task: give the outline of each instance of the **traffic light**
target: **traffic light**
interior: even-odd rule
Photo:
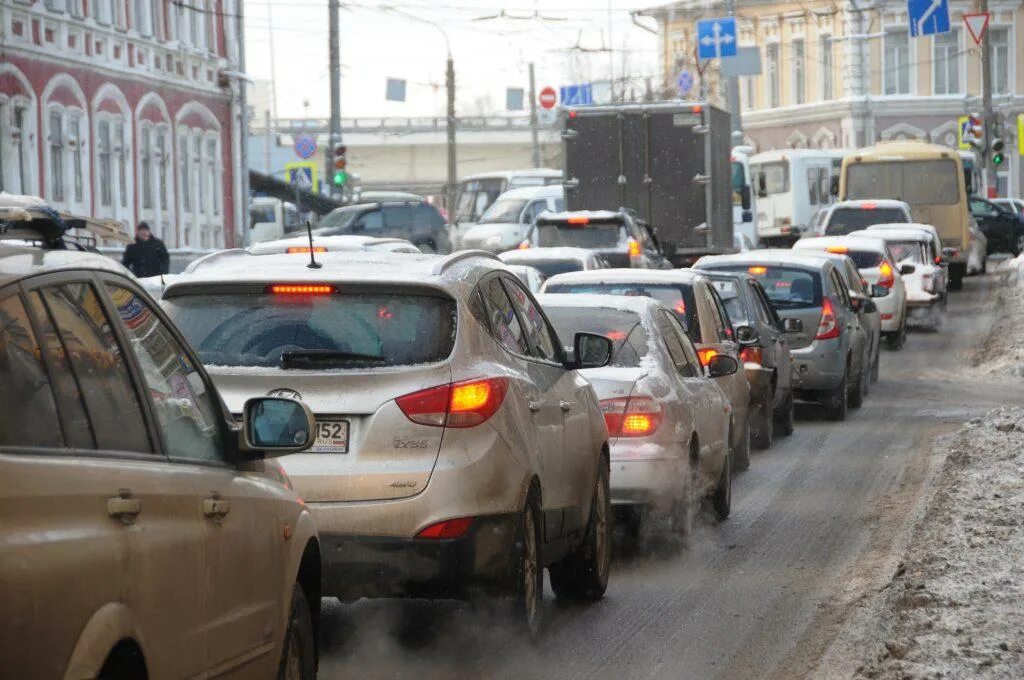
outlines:
[[[348,148],[343,144],[336,144],[333,148],[333,184],[339,187],[344,185],[348,180],[346,152]]]
[[[986,142],[984,125],[979,115],[975,113],[968,114],[968,122],[964,136],[964,142],[970,145],[975,151],[980,152],[984,151]]]
[[[1003,164],[1005,160],[1005,143],[1003,139],[998,137],[993,139],[990,145],[991,155],[991,161],[994,166],[999,166]]]

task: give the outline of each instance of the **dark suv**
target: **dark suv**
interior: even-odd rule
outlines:
[[[360,204],[339,208],[331,212],[320,221],[316,235],[329,235],[355,234],[378,237],[394,237],[408,240],[427,253],[447,253],[451,251],[445,220],[434,206],[424,201],[397,201]]]

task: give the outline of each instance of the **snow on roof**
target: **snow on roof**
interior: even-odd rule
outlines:
[[[769,264],[817,267],[823,262],[828,261],[825,253],[818,253],[814,251],[800,251],[788,249],[767,249],[727,255],[704,256],[694,264],[694,268],[711,267],[725,265],[758,265]]]
[[[670,284],[674,283],[691,284],[702,274],[691,269],[661,270],[619,268],[621,269],[603,269],[565,273],[555,275],[547,280],[546,286],[562,284],[591,283],[629,283],[648,284],[657,283]]]
[[[559,294],[543,293],[536,296],[537,301],[544,307],[613,309],[617,311],[637,313],[646,312],[653,308],[664,307],[661,303],[652,298],[644,296],[632,296],[589,294]]]
[[[884,253],[886,249],[886,244],[884,239],[877,235],[860,235],[854,236],[847,235],[843,236],[830,236],[799,239],[793,247],[794,250],[809,250],[813,251],[824,250],[831,247],[847,247],[851,249],[856,249]]]
[[[903,201],[892,199],[859,199],[840,201],[833,205],[833,210],[846,207],[855,208],[860,208],[867,204],[873,204],[877,208],[898,208],[909,207],[909,205]]]
[[[875,231],[916,229],[925,231],[934,236],[938,237],[938,231],[933,225],[921,223],[887,223],[883,224],[873,225],[867,227],[867,231]]]
[[[594,257],[593,251],[584,248],[568,247],[541,247],[519,250],[513,250],[498,254],[501,260],[509,264],[519,264],[537,261],[560,260],[570,259],[585,262]]]
[[[344,251],[357,252],[365,250],[393,250],[399,247],[406,246],[411,250],[407,252],[418,252],[415,246],[407,240],[396,238],[381,238],[359,235],[347,235],[319,236],[313,235],[313,246],[326,248],[330,251]],[[288,248],[297,247],[301,248],[309,246],[308,236],[304,234],[288,238],[258,243],[249,247],[248,251],[254,255],[262,255],[287,253]]]
[[[527,200],[535,198],[546,197],[559,198],[564,195],[564,190],[561,184],[551,184],[547,185],[519,187],[507,191],[499,195],[497,200],[510,199],[522,199]]]
[[[895,228],[871,231],[865,230],[856,231],[851,233],[852,236],[862,237],[867,236],[874,236],[882,239],[888,242],[910,240],[926,242],[932,242],[934,238],[935,234],[924,229],[909,227],[911,228]]]
[[[593,211],[582,210],[580,211],[572,211],[552,212],[544,213],[539,219],[546,221],[566,221],[571,217],[582,218],[586,218],[592,221],[607,221],[621,219],[624,215],[618,211],[603,210]]]

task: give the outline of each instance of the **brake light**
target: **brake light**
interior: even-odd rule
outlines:
[[[640,245],[638,241],[634,238],[630,238],[628,242],[628,252],[631,257],[640,256],[641,252]]]
[[[474,521],[472,517],[465,517],[446,520],[427,526],[416,535],[417,538],[438,539],[451,539],[458,538],[466,534]]]
[[[873,210],[877,208],[877,203],[873,202],[865,202],[861,204],[861,209],[868,210]]]
[[[590,221],[589,217],[585,216],[570,216],[567,220],[568,224],[573,225],[587,225]]]
[[[329,295],[336,292],[336,288],[332,285],[320,284],[271,284],[267,289],[271,294],[278,295]]]
[[[530,249],[531,246],[528,240],[523,240],[518,246],[518,250],[523,250]]]
[[[845,254],[849,253],[849,248],[845,246],[830,246],[826,248],[827,252],[835,254]]]
[[[698,356],[703,366],[707,366],[709,364],[710,360],[719,355],[718,351],[712,348],[706,348],[698,350]]]
[[[293,246],[286,249],[286,254],[296,254],[323,253],[327,253],[327,248],[322,246],[315,246],[311,248],[310,246]]]
[[[691,108],[693,113],[698,113],[698,114],[702,112],[702,105],[695,105]]]
[[[506,378],[486,378],[442,385],[406,395],[396,399],[396,403],[408,419],[419,424],[438,427],[468,428],[481,424],[494,415],[503,402],[508,383]]]
[[[879,268],[880,277],[879,278],[878,285],[887,288],[892,288],[895,283],[895,275],[893,266],[886,261],[883,261]]]
[[[675,313],[681,315],[686,315],[686,305],[684,300],[680,300],[675,304],[674,309]]]
[[[767,267],[763,266],[752,266],[748,268],[748,273],[755,276],[759,276],[763,275],[767,273]]]
[[[577,116],[579,114],[575,111],[571,111],[567,114],[570,119],[575,119]]]
[[[934,259],[934,263],[937,265],[941,265],[942,262],[942,258],[938,256],[937,255]]]
[[[739,356],[742,362],[748,363],[763,364],[763,349],[760,347],[746,347],[740,350]]]
[[[601,400],[600,407],[604,416],[609,435],[613,437],[636,437],[647,436],[655,432],[661,424],[662,418],[662,410],[660,405],[653,399],[649,397],[629,397]]]
[[[823,297],[822,314],[815,339],[818,340],[824,340],[837,338],[840,334],[840,326],[830,299],[827,297]]]

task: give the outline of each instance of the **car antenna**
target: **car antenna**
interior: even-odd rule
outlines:
[[[317,262],[315,258],[311,225],[311,221],[307,219],[306,222],[306,226],[309,243],[310,261],[306,268],[315,269],[322,268],[322,264]]]

